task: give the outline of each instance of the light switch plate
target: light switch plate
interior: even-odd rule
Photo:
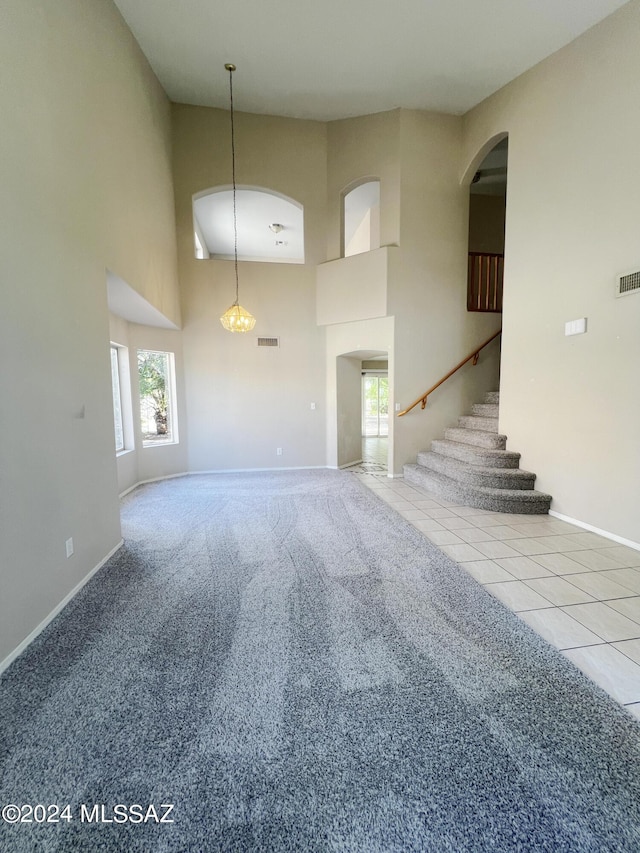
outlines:
[[[586,333],[587,329],[587,318],[582,318],[570,321],[565,323],[565,336],[577,335]]]

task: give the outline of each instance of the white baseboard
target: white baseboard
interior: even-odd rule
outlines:
[[[6,670],[10,665],[33,641],[50,623],[64,608],[99,570],[123,545],[123,539],[85,576],[65,597],[32,632],[0,663],[0,674]]]
[[[602,536],[622,545],[629,547],[636,550],[640,550],[640,543],[638,543],[599,528],[579,520],[575,519],[552,510],[549,510],[549,515]]]

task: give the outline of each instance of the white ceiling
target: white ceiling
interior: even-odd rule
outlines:
[[[228,107],[229,93],[225,62],[235,62],[234,97],[236,109],[249,112],[327,120],[403,107],[461,114],[622,6],[627,0],[382,0],[233,0],[114,0],[172,101],[207,106]]]

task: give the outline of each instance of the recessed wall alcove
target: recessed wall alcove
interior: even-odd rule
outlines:
[[[238,236],[238,260],[277,263],[304,263],[304,212],[302,204],[284,195],[266,188],[243,186],[236,186],[236,216]],[[233,187],[228,185],[208,189],[193,195],[194,250],[197,259],[234,259],[234,247]]]

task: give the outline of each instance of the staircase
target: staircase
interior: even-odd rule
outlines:
[[[444,440],[432,441],[432,451],[423,451],[418,454],[417,463],[404,465],[404,479],[451,500],[470,506],[491,511],[521,514],[547,514],[552,496],[534,491],[535,474],[519,469],[520,453],[505,450],[507,437],[498,433],[499,392],[488,392],[483,403],[472,406],[472,414],[458,419],[458,426],[446,430]]]

